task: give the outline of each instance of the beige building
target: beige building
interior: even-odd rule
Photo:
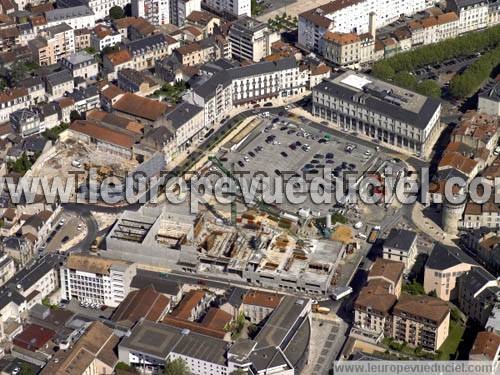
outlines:
[[[420,346],[425,349],[434,351],[438,350],[447,337],[449,332],[450,309],[448,303],[436,298],[425,296],[416,296],[403,294],[395,306],[393,312],[393,316],[392,337],[396,340],[405,342],[415,347]]]
[[[361,291],[354,304],[355,318],[355,325],[363,330],[376,335],[377,339],[383,336],[390,336],[392,320],[391,317],[392,308],[401,294],[402,282],[402,278],[404,267],[402,262],[377,258],[371,268],[367,278],[367,284]]]
[[[42,375],[64,374],[101,375],[113,374],[113,371],[118,361],[116,350],[119,340],[114,334],[112,329],[100,322],[98,321],[92,323],[84,334],[69,351],[65,351],[61,350],[50,360],[40,373]]]
[[[456,287],[456,283],[457,277],[470,271],[471,267],[478,265],[475,261],[458,248],[446,246],[438,242],[434,247],[429,257],[425,266],[424,277],[424,289],[427,294],[434,291],[439,298],[445,301],[454,300],[458,295],[458,291]]]
[[[323,37],[322,44],[322,54],[324,58],[340,66],[349,66],[374,60],[375,42],[373,36],[369,33],[367,33],[360,35],[353,33],[326,32]]]
[[[233,57],[240,60],[247,60],[257,62],[261,61],[265,57],[271,54],[271,48],[272,44],[280,39],[280,35],[277,33],[270,30],[266,24],[256,20],[247,16],[243,16],[233,23],[229,31],[229,40],[231,44],[232,52]]]
[[[56,63],[63,58],[66,57],[75,52],[75,41],[74,30],[66,24],[62,23],[45,29],[40,32],[38,37],[28,42],[28,45],[35,59],[35,62],[40,65],[51,65]]]
[[[415,261],[417,253],[417,235],[415,232],[407,230],[393,228],[384,242],[383,249],[383,258],[385,259],[403,262],[406,272],[409,272]]]
[[[278,294],[251,290],[246,293],[243,298],[242,310],[245,317],[249,319],[253,323],[257,324],[269,316],[279,304],[282,296]]]
[[[131,55],[133,60],[133,68],[137,70],[144,70],[154,67],[156,59],[157,61],[171,54],[174,48],[179,46],[178,42],[162,34],[155,34],[141,39],[135,40],[127,44],[127,48]]]
[[[133,68],[134,64],[132,57],[129,51],[124,49],[104,55],[103,60],[103,65],[108,73],[108,79],[112,80],[117,79],[117,75],[118,71],[128,68]]]
[[[75,50],[77,51],[85,49],[91,46],[91,35],[92,31],[87,28],[84,28],[80,29],[74,30],[75,40]]]
[[[174,54],[182,65],[189,66],[193,66],[198,65],[222,58],[231,59],[231,54],[230,43],[225,40],[222,36],[218,35],[212,37],[206,38],[198,42],[193,42],[185,45],[175,50],[174,49]]]

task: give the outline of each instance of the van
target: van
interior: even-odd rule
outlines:
[[[71,163],[72,166],[76,168],[81,168],[82,166],[81,162],[77,160],[73,160]]]
[[[500,155],[500,146],[497,146],[494,150],[494,152],[493,152],[495,156],[496,156]]]

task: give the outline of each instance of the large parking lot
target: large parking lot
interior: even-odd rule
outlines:
[[[259,174],[264,174],[270,177],[282,177],[284,181],[300,176],[308,181],[317,176],[323,177],[328,181],[332,180],[332,176],[341,177],[345,174],[350,174],[354,180],[364,174],[374,161],[378,151],[373,148],[347,141],[305,125],[290,121],[271,117],[265,119],[262,125],[254,130],[242,143],[236,150],[230,151],[220,156],[226,168],[235,172],[247,172],[248,180]],[[296,212],[300,208],[309,208],[324,214],[336,203],[333,198],[332,205],[316,204],[308,198],[302,207],[297,207],[287,202],[282,202],[282,207],[289,212]]]

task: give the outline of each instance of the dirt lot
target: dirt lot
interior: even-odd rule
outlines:
[[[87,179],[89,167],[95,168],[101,176],[112,174],[120,176],[131,170],[137,165],[137,161],[126,160],[92,149],[80,143],[69,140],[68,141],[57,144],[54,152],[48,153],[45,160],[41,160],[32,172],[33,176],[42,176],[50,180],[54,178],[60,178],[65,179],[71,176],[71,172],[84,172],[78,176],[79,183]],[[76,167],[72,165],[73,160],[81,163],[81,167]]]

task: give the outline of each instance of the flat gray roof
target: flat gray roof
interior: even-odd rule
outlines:
[[[361,74],[351,71],[347,71],[334,75],[330,80],[325,80],[316,86],[312,91],[321,92],[344,101],[352,103],[356,106],[366,108],[372,111],[414,126],[423,129],[428,125],[431,119],[439,108],[441,103],[438,100],[425,96],[380,80],[374,77]]]
[[[255,339],[258,343],[257,348],[264,348],[270,346],[275,347],[280,346],[302,313],[308,300],[307,298],[299,298],[291,296],[284,296],[281,302],[271,315]]]

